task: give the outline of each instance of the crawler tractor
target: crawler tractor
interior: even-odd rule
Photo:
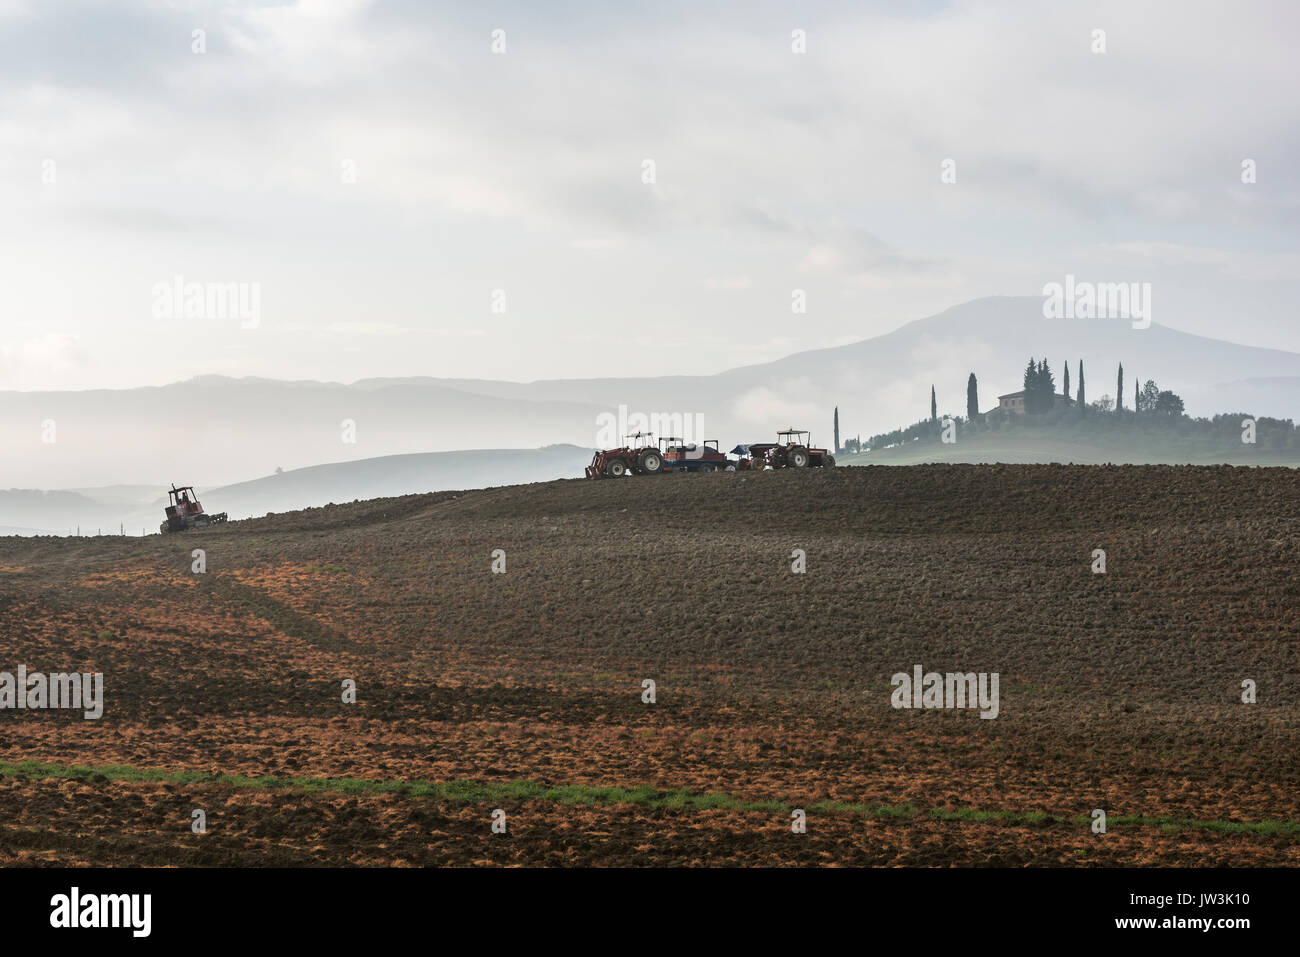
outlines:
[[[184,531],[189,529],[206,527],[211,524],[227,522],[227,513],[206,514],[191,485],[178,488],[173,485],[169,493],[170,504],[165,509],[167,520],[160,525],[160,532],[164,533]]]
[[[625,438],[625,447],[595,452],[592,462],[585,470],[586,478],[622,477],[627,474],[661,474],[664,470],[664,456],[654,443],[652,433],[638,432]]]

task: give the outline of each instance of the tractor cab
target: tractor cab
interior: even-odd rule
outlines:
[[[178,488],[173,485],[169,493],[170,504],[165,510],[167,517],[199,515],[203,514],[203,509],[192,486],[187,486]]]
[[[687,445],[682,437],[670,437],[661,437],[659,440],[659,446],[662,453],[667,456],[687,451],[693,451],[697,446],[693,443]]]
[[[787,448],[795,446],[808,447],[810,444],[810,432],[805,430],[798,430],[790,428],[778,432],[778,444]]]

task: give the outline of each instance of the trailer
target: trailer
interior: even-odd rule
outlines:
[[[660,438],[660,447],[666,471],[684,474],[696,472],[736,471],[736,464],[720,451],[718,440],[705,440],[701,443],[686,443],[683,439],[675,437]]]

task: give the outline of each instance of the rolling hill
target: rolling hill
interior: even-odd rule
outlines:
[[[565,441],[584,448],[602,444],[602,417],[617,424],[603,431],[615,434],[642,424],[691,439],[718,438],[726,445],[763,439],[787,424],[813,430],[815,441],[830,442],[832,408],[839,407],[843,436],[870,435],[928,415],[931,383],[937,388],[940,412],[964,413],[967,375],[978,375],[982,408],[1018,386],[1027,356],[1046,356],[1059,376],[1063,363],[1085,362],[1089,398],[1115,392],[1116,366],[1123,361],[1129,394],[1135,380],[1152,379],[1184,396],[1190,414],[1238,411],[1300,419],[1300,355],[1189,335],[1157,324],[1139,331],[1121,320],[1046,320],[1037,297],[996,297],[969,302],[875,338],[709,375],[555,380],[521,383],[465,379],[402,378],[333,383],[208,376],[160,387],[123,390],[0,393],[0,435],[11,454],[7,483],[26,487],[60,488],[111,484],[154,475],[165,481],[231,484],[273,471],[393,455],[480,448],[527,448]]]
[[[230,523],[175,537],[0,541],[0,625],[8,661],[106,674],[103,720],[58,710],[29,720],[7,713],[0,738],[0,865],[247,866],[468,865],[653,866],[1072,866],[1293,867],[1300,862],[1300,682],[1296,580],[1300,519],[1294,472],[1278,469],[934,465],[557,482],[381,499]],[[895,680],[923,667],[941,676],[991,678],[993,694],[900,708]],[[208,807],[218,825],[197,841],[185,823],[190,807]],[[1090,831],[1091,808],[1109,809],[1105,838]],[[1242,704],[1242,676],[1259,683],[1260,703]],[[509,814],[508,836],[489,832],[495,807]],[[791,833],[793,809],[807,812],[807,834]],[[195,547],[209,555],[203,574],[190,564]],[[340,694],[341,678],[356,682],[355,701]],[[790,565],[793,547],[807,554],[803,572]],[[1105,574],[1095,571],[1096,548],[1109,555]]]
[[[279,473],[219,488],[193,483],[208,512],[226,511],[232,520],[329,504],[409,494],[528,483],[581,475],[593,451],[564,444],[538,449],[477,450],[399,455],[318,465]],[[66,534],[80,526],[81,534],[117,534],[121,525],[129,535],[155,532],[163,518],[166,483],[146,487],[45,491],[25,489],[0,490],[0,527],[8,527],[7,535]]]

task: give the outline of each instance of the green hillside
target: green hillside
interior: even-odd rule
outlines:
[[[1094,413],[1081,419],[1075,414],[1005,418],[973,427],[963,419],[955,420],[955,442],[945,444],[941,439],[942,424],[920,423],[906,430],[887,447],[837,457],[839,465],[910,465],[927,463],[1220,464],[1300,467],[1300,443],[1296,429],[1286,420],[1258,419],[1255,444],[1243,443],[1241,423],[1245,415],[1216,416],[1214,420],[1165,417],[1139,417]]]

